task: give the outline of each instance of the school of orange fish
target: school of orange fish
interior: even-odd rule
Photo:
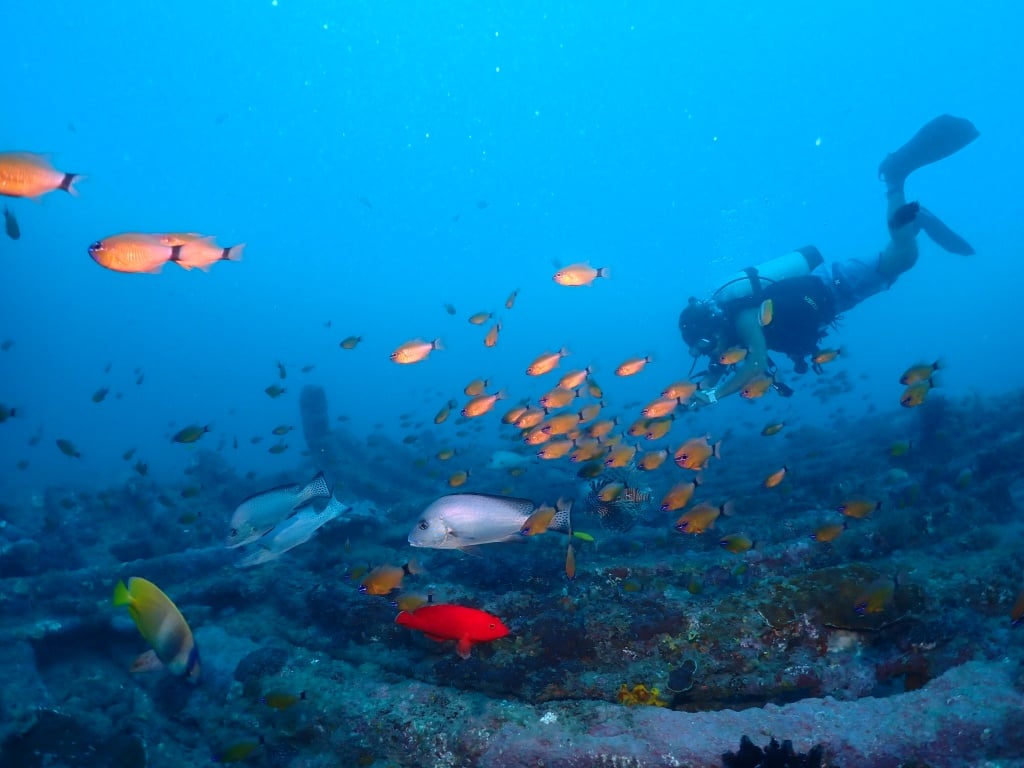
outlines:
[[[713,529],[718,519],[733,514],[731,502],[691,504],[708,461],[721,458],[721,441],[712,444],[708,435],[687,437],[674,451],[667,447],[647,450],[641,440],[651,443],[669,437],[679,411],[697,407],[692,397],[698,385],[689,381],[673,382],[639,410],[639,417],[627,426],[617,418],[600,418],[605,405],[602,390],[593,377],[593,365],[566,372],[536,403],[521,402],[506,412],[501,421],[521,431],[521,440],[543,460],[562,460],[581,464],[579,477],[596,478],[607,468],[633,467],[646,472],[658,471],[670,456],[677,468],[696,474],[679,479],[663,497],[659,508],[665,512],[682,512],[673,525],[681,533],[697,536]],[[119,233],[98,240],[86,249],[97,264],[116,272],[157,274],[168,261],[187,269],[207,270],[218,261],[239,261],[245,244],[223,247],[212,237],[196,233]],[[59,190],[78,195],[75,185],[83,176],[57,170],[45,156],[26,152],[4,152],[0,154],[0,195],[17,198],[34,198]],[[810,536],[820,543],[833,542],[848,529],[850,520],[863,519],[880,509],[878,500],[852,497],[837,506],[842,522],[824,521]],[[935,386],[940,361],[911,365],[898,380],[905,388],[898,401],[906,408],[920,406]],[[463,388],[467,399],[460,412],[466,420],[486,416],[507,394],[481,378]],[[609,269],[578,262],[558,269],[552,277],[559,286],[589,287],[597,280],[610,280]],[[401,365],[418,364],[444,349],[441,339],[413,338],[391,351],[390,360]],[[883,611],[898,584],[890,577],[868,586],[854,608],[862,614]],[[371,594],[394,591],[404,575],[415,572],[414,562],[400,568],[384,566],[364,579],[363,588]],[[524,370],[529,377],[551,374],[571,352],[565,348],[539,354]],[[467,318],[472,325],[489,325],[482,343],[487,347],[496,347],[503,325],[489,312],[479,312]],[[652,361],[650,355],[627,359],[613,370],[617,377],[640,375]],[[740,393],[746,399],[762,398],[771,387],[772,379],[762,376],[748,383]],[[755,543],[738,533],[722,537],[721,547],[738,554],[749,550]],[[209,431],[209,426],[193,425],[179,431],[172,440],[192,444]],[[628,489],[621,483],[609,483],[600,490],[602,501],[613,502]],[[718,359],[722,365],[736,365],[744,359],[747,350],[733,347]],[[784,465],[763,480],[768,490],[781,485],[790,469]],[[459,489],[470,479],[471,467],[451,473],[446,484]],[[827,349],[813,357],[817,367],[833,361],[843,353],[841,349]],[[570,580],[577,569],[571,535],[564,566]],[[433,423],[444,423],[458,403],[451,399],[440,408]],[[12,213],[5,211],[8,235],[14,240],[22,234]],[[1016,626],[1024,617],[1024,593],[1014,606],[1012,620]],[[72,442],[58,439],[58,448],[68,456],[80,456]],[[361,336],[349,336],[339,346],[350,352],[360,346]],[[769,301],[759,311],[762,326],[772,322],[772,307]],[[17,408],[0,405],[0,422],[17,415]],[[531,518],[532,534],[545,531],[545,517]],[[776,423],[765,426],[763,436],[779,434],[785,424]],[[273,398],[285,393],[285,388],[272,384],[265,393]],[[518,294],[516,289],[506,299],[504,307],[512,311]],[[450,448],[437,454],[440,461],[450,459],[456,452]],[[279,453],[287,447],[280,443],[270,451]],[[280,434],[286,434],[292,427],[282,425]]]

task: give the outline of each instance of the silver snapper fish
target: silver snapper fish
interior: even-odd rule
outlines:
[[[302,510],[275,527],[256,542],[256,549],[235,564],[240,568],[251,567],[275,560],[288,551],[309,541],[320,527],[352,509],[333,496],[321,513],[310,507]]]
[[[230,530],[225,543],[228,548],[234,548],[254,541],[269,531],[277,524],[293,515],[295,511],[317,498],[327,498],[333,496],[321,471],[309,482],[305,484],[281,486],[258,493],[245,499],[236,509],[231,518]]]
[[[528,499],[468,493],[446,495],[433,502],[424,510],[408,537],[411,546],[438,549],[463,549],[484,544],[522,540],[521,529],[529,517],[538,507]],[[569,534],[570,530],[570,507],[557,511],[547,530]]]

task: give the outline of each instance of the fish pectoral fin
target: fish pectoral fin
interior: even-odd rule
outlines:
[[[131,673],[137,673],[150,672],[159,670],[164,667],[163,663],[159,660],[155,650],[150,650],[143,653],[136,658],[131,667]]]
[[[468,635],[463,635],[458,641],[456,648],[457,654],[463,659],[467,659],[470,657],[472,648],[472,642]]]
[[[482,554],[478,551],[480,546],[476,545],[469,545],[465,546],[457,547],[458,550],[468,555],[475,557],[482,557]]]

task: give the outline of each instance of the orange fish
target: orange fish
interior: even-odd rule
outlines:
[[[905,407],[916,407],[922,404],[925,400],[928,393],[935,386],[933,379],[929,378],[910,385],[905,389],[900,398],[901,405]]]
[[[568,544],[565,565],[565,572],[567,577],[570,581],[575,579],[576,575],[576,562],[574,548],[571,542]]]
[[[547,419],[541,427],[542,431],[555,436],[567,434],[568,432],[577,427],[580,421],[579,415],[575,413],[562,413]]]
[[[652,471],[660,467],[669,454],[669,449],[663,449],[659,451],[646,452],[637,463],[639,469],[647,471]]]
[[[694,535],[701,534],[713,527],[716,520],[721,516],[726,516],[730,514],[729,502],[718,507],[705,503],[700,504],[682,515],[675,524],[675,528],[681,532]]]
[[[210,266],[218,261],[241,261],[245,243],[227,247],[218,246],[213,237],[194,233],[172,233],[160,235],[161,242],[172,247],[181,247],[171,260],[187,270],[198,268],[204,271],[208,271]]]
[[[73,195],[78,195],[73,183],[85,177],[79,174],[68,173],[56,170],[45,156],[28,152],[0,152],[0,196],[36,198],[52,191],[63,190]]]
[[[603,401],[598,403],[585,406],[578,412],[578,419],[580,424],[591,421],[600,415],[601,409],[606,405]]]
[[[567,349],[563,348],[558,351],[553,353],[545,353],[537,357],[526,370],[527,374],[533,376],[542,375],[548,373],[556,367],[561,359],[570,354]]]
[[[897,576],[884,576],[878,578],[867,587],[862,595],[855,601],[854,608],[855,612],[861,616],[869,614],[879,613],[885,610],[893,600],[896,589],[900,586]]]
[[[574,390],[557,387],[543,395],[539,401],[541,405],[547,408],[560,408],[566,406],[579,394]]]
[[[475,325],[481,325],[487,322],[493,315],[489,312],[479,312],[472,315],[468,318],[468,322]]]
[[[660,418],[668,415],[674,411],[681,402],[678,398],[671,398],[663,397],[652,401],[641,410],[642,415],[649,418]]]
[[[651,421],[648,423],[644,435],[647,440],[656,440],[665,437],[670,430],[674,420],[674,416],[669,418]]]
[[[126,273],[159,273],[166,262],[174,260],[181,250],[181,246],[170,246],[164,243],[160,236],[138,233],[124,233],[105,238],[90,245],[88,250],[90,255],[99,265],[111,270]]]
[[[662,396],[666,398],[672,398],[684,402],[692,396],[697,389],[697,383],[691,382],[677,382],[670,385],[662,392]]]
[[[523,441],[528,445],[534,446],[542,444],[551,440],[554,436],[549,433],[544,431],[542,427],[537,426],[527,430],[523,434]]]
[[[514,289],[511,293],[506,300],[504,305],[506,309],[511,310],[513,307],[518,294],[518,289]]]
[[[504,390],[491,395],[479,395],[470,400],[462,410],[461,414],[468,418],[474,418],[485,414],[491,410],[497,401],[506,397]]]
[[[1012,608],[1010,614],[1012,627],[1016,627],[1024,623],[1024,590],[1022,590]]]
[[[777,422],[765,426],[761,431],[761,435],[766,436],[773,436],[782,430],[785,426],[785,422]]]
[[[489,348],[495,347],[498,341],[498,338],[502,328],[500,321],[489,329],[484,339],[484,345]]]
[[[593,269],[588,263],[576,263],[560,269],[554,274],[553,279],[558,285],[574,287],[591,285],[596,278],[610,278],[608,268]]]
[[[648,428],[649,420],[645,418],[640,418],[633,422],[626,431],[628,435],[635,437],[641,436],[645,434]]]
[[[588,431],[591,437],[598,438],[604,437],[612,431],[618,424],[618,417],[595,422],[588,427]]]
[[[635,446],[620,445],[610,451],[604,463],[606,467],[619,468],[627,466],[633,459],[637,451]]]
[[[625,482],[621,481],[613,481],[602,486],[598,492],[598,498],[602,501],[608,503],[613,503],[621,496],[626,486]]]
[[[755,543],[748,537],[738,534],[734,534],[723,537],[719,541],[719,545],[728,551],[735,554],[741,554],[755,547]]]
[[[663,498],[661,504],[661,510],[667,512],[676,511],[686,506],[690,501],[695,490],[700,484],[699,477],[695,477],[692,481],[686,482],[680,482],[673,486]]]
[[[720,441],[711,446],[708,442],[708,435],[698,438],[692,438],[681,445],[674,454],[674,459],[677,465],[684,469],[699,470],[703,469],[711,457],[720,458]]]
[[[526,408],[522,414],[512,423],[519,429],[530,429],[539,425],[543,422],[544,418],[547,414],[546,409]]]
[[[365,594],[382,596],[387,595],[400,587],[405,576],[417,574],[420,570],[415,561],[411,560],[401,567],[386,565],[378,566],[372,570],[362,579],[359,591]]]
[[[545,533],[553,520],[557,511],[556,507],[542,505],[529,516],[520,529],[520,534],[526,536],[532,536]]]
[[[758,317],[759,324],[763,327],[768,325],[772,322],[774,315],[774,307],[772,299],[766,299],[759,308]]]
[[[785,477],[788,471],[787,465],[783,467],[768,476],[764,481],[764,486],[767,488],[773,488],[779,485]]]
[[[634,375],[642,370],[653,359],[649,356],[645,356],[641,358],[632,358],[625,361],[614,370],[615,375],[622,377]]]
[[[758,375],[751,380],[740,390],[740,396],[746,399],[755,399],[761,397],[767,393],[768,389],[772,386],[773,382],[772,378],[762,375]]]
[[[848,523],[845,520],[841,523],[823,525],[819,527],[811,534],[810,538],[822,543],[829,543],[835,541],[848,527]]]
[[[537,454],[539,458],[548,460],[562,458],[575,446],[575,440],[559,440],[549,442]]]
[[[470,476],[470,470],[462,470],[451,475],[447,481],[449,486],[454,488],[459,487],[465,484]]]
[[[598,439],[589,438],[591,439],[577,440],[577,447],[570,456],[570,460],[574,462],[585,462],[593,460],[605,452],[605,448]]]
[[[354,350],[362,340],[362,336],[348,336],[338,344],[342,349],[349,350]]]
[[[588,393],[592,398],[601,399],[603,396],[603,391],[599,385],[592,378],[587,380],[588,388]]]
[[[931,364],[925,363],[918,363],[908,368],[902,375],[900,379],[900,383],[909,386],[931,378],[934,372],[940,369],[942,366],[941,360],[937,360]]]
[[[585,369],[567,372],[559,381],[557,387],[564,389],[575,390],[580,387],[593,370],[588,365]]]
[[[436,456],[439,460],[444,461],[449,460],[456,455],[457,451],[453,448],[447,448],[441,450],[437,452]]]
[[[502,422],[508,424],[513,424],[526,412],[527,408],[523,405],[512,407],[502,418]]]
[[[732,365],[740,362],[746,358],[748,352],[746,348],[735,346],[729,348],[719,356],[718,362],[723,365]]]
[[[861,519],[868,517],[875,511],[881,508],[882,505],[880,501],[863,499],[851,499],[844,502],[837,507],[837,511],[846,516],[854,518]]]
[[[841,355],[845,353],[841,346],[840,348],[832,348],[820,351],[812,357],[812,363],[819,365],[823,365],[831,362]]]
[[[443,349],[440,338],[429,342],[418,339],[414,339],[401,345],[391,353],[390,359],[397,364],[410,364],[422,361],[434,350],[439,350]]]
[[[434,418],[434,424],[440,424],[447,420],[449,416],[451,408],[455,406],[456,402],[453,400],[449,400],[437,413]]]
[[[489,384],[489,380],[481,379],[477,379],[467,384],[464,389],[464,393],[469,396],[476,396],[481,395]]]

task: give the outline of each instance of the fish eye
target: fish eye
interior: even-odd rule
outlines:
[[[102,250],[102,241],[96,241],[88,247],[90,252]]]
[[[494,629],[495,628],[495,624],[494,623],[490,623],[489,626],[490,629]]]
[[[426,531],[429,527],[429,523],[425,520],[421,520],[419,524],[418,525],[418,529]]]

